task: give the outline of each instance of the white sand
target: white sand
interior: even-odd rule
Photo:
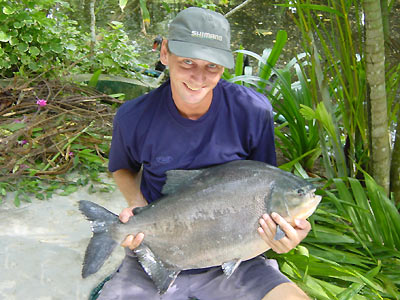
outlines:
[[[97,203],[118,214],[126,205],[125,201],[119,191],[108,193],[99,193],[89,194],[86,188],[82,188],[76,192],[68,196],[53,195],[51,199],[41,201],[33,198],[32,203],[23,202],[19,208],[15,207],[12,197],[6,198],[0,206],[0,300],[13,300],[28,299],[33,300],[68,299],[87,299],[92,289],[98,285],[104,278],[112,273],[119,265],[124,255],[123,247],[118,247],[99,272],[85,279],[81,279],[81,268],[86,247],[91,236],[90,224],[80,212],[78,206],[78,200],[89,200]]]

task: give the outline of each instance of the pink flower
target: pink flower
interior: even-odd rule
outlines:
[[[18,143],[21,147],[22,146],[28,143],[27,140],[20,140],[22,141],[18,141]]]
[[[69,158],[70,157],[74,157],[74,151],[73,153],[72,151],[68,153]]]
[[[43,107],[47,105],[47,101],[43,99],[38,99],[36,102],[36,103],[39,107]]]

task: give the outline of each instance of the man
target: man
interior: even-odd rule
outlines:
[[[109,166],[117,185],[130,205],[120,213],[120,221],[125,222],[133,216],[132,208],[144,206],[161,197],[161,189],[166,180],[165,172],[172,169],[196,169],[240,159],[258,160],[271,164],[276,164],[272,107],[264,96],[250,89],[221,80],[224,68],[232,68],[234,64],[230,46],[230,29],[228,21],[220,14],[202,8],[188,8],[177,15],[170,25],[168,41],[163,41],[160,56],[161,62],[169,67],[170,80],[155,90],[121,106],[115,118]],[[228,300],[295,299],[308,299],[304,293],[278,270],[276,262],[260,256],[242,263],[228,280],[219,267],[182,271],[174,283],[163,296],[159,295],[154,284],[139,265],[132,251],[146,238],[141,232],[135,236],[129,235],[122,244],[127,250],[127,254],[120,268],[105,285],[99,299],[172,299]],[[299,220],[295,229],[278,215],[272,213],[272,218],[266,215],[261,217],[259,231],[260,236],[275,252],[282,253],[291,250],[306,236],[310,229],[310,224],[304,220]],[[276,231],[276,224],[280,225],[287,235],[279,241],[273,239]]]

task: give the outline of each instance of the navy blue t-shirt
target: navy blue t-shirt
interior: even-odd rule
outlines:
[[[211,105],[207,113],[197,120],[190,120],[180,115],[173,101],[169,81],[149,93],[127,102],[120,107],[115,117],[112,141],[109,159],[109,170],[113,172],[123,168],[137,172],[143,164],[143,171],[141,183],[141,190],[145,198],[149,203],[161,197],[161,191],[166,179],[166,171],[174,169],[197,169],[240,159],[259,160],[276,166],[276,161],[272,107],[265,96],[249,88],[228,82],[221,79],[213,91],[213,97]]]

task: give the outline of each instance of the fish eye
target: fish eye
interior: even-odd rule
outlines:
[[[297,193],[300,195],[304,195],[304,190],[300,188],[300,189],[297,190]]]

